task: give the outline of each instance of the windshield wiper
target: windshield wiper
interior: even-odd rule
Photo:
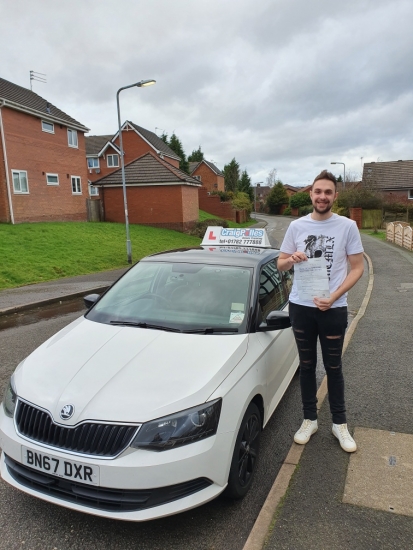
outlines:
[[[227,332],[232,333],[237,333],[239,329],[235,328],[211,327],[206,327],[204,328],[196,329],[184,330],[181,332],[188,334],[204,334],[223,333]]]
[[[123,326],[130,326],[135,327],[161,330],[173,332],[181,332],[180,329],[174,328],[172,327],[153,324],[148,323],[144,322],[122,321],[110,321],[111,326],[112,325]]]

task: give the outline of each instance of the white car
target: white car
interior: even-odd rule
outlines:
[[[250,487],[258,458],[260,434],[286,390],[298,366],[298,356],[288,316],[288,296],[292,281],[291,272],[279,273],[276,264],[279,251],[269,248],[264,229],[235,230],[210,227],[202,247],[161,253],[145,258],[133,267],[104,294],[86,297],[87,313],[53,336],[18,365],[9,383],[0,412],[1,477],[13,486],[33,496],[79,511],[122,520],[141,521],[169,515],[201,505],[225,491],[231,498],[242,498]]]

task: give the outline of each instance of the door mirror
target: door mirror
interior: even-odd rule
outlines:
[[[100,297],[100,294],[91,294],[89,295],[88,295],[83,298],[85,306],[88,309],[92,307],[97,301]]]
[[[259,331],[282,330],[291,327],[291,321],[290,323],[289,313],[284,311],[271,311],[267,316],[266,321],[260,324],[258,328]]]

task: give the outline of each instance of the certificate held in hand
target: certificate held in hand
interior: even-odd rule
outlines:
[[[323,298],[330,298],[329,283],[326,262],[324,257],[320,257],[318,258],[312,258],[294,265],[294,274],[296,281],[300,301],[312,301],[314,297]]]

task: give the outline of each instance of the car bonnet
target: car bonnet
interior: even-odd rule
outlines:
[[[143,422],[182,410],[205,402],[245,355],[248,344],[248,334],[212,335],[193,335],[130,327],[113,326],[94,322],[80,318],[52,337],[31,354],[18,368],[15,375],[16,388],[19,397],[50,412],[57,423],[68,425],[74,425],[85,420],[129,422]],[[74,414],[69,420],[61,420],[60,413],[66,405],[74,406]]]

